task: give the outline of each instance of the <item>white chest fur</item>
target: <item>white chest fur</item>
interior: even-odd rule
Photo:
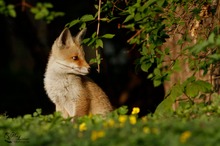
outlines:
[[[70,100],[74,101],[75,100],[78,98],[79,98],[82,87],[81,88],[79,82],[81,82],[80,77],[78,77],[74,75],[58,75],[58,74],[47,76],[47,74],[46,73],[45,80],[45,88],[50,99],[55,103],[59,102],[60,103],[64,103]]]

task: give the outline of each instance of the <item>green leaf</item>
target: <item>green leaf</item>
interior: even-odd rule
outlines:
[[[128,13],[134,16],[136,8],[134,7],[129,7],[127,11]]]
[[[206,49],[207,46],[208,48],[209,42],[205,41],[201,43],[199,43],[193,47],[190,51],[191,52],[195,54],[199,53],[201,51]]]
[[[42,13],[38,12],[37,14],[36,12],[35,19],[38,20],[40,19],[43,18],[44,15]]]
[[[2,0],[0,0],[0,6],[5,6],[5,2]]]
[[[32,119],[32,115],[30,114],[26,114],[26,116],[25,114],[23,118],[26,120]]]
[[[161,72],[159,68],[155,68],[154,70],[154,74],[157,76],[161,76]]]
[[[127,28],[132,30],[133,32],[135,30],[134,23],[126,25],[124,25],[124,28]]]
[[[50,3],[44,3],[44,6],[48,8],[53,8],[53,5]]]
[[[34,7],[30,9],[31,12],[35,14],[36,13],[39,11],[36,7]]]
[[[41,2],[39,2],[35,5],[40,8],[41,7],[43,6]]]
[[[119,19],[121,17],[114,17],[112,18],[107,21],[108,23],[116,19]]]
[[[166,0],[158,0],[157,2],[158,6],[162,7],[165,1]]]
[[[95,31],[92,35],[92,38],[94,38],[98,35],[97,34]]]
[[[201,80],[196,80],[198,81],[192,81],[192,82],[187,84],[185,88],[185,91],[186,95],[192,98],[194,98],[199,95],[199,92],[206,93],[207,93],[211,92],[212,88],[212,85],[209,83],[205,81]]]
[[[220,54],[214,54],[207,56],[211,59],[218,61],[220,60]]]
[[[172,106],[176,99],[178,97],[183,94],[183,90],[182,85],[178,84],[176,85],[174,85],[171,90],[167,97],[158,105],[155,111],[155,114],[160,115],[158,116],[171,115],[173,112]]]
[[[84,23],[86,22],[82,23],[79,29],[81,30],[82,29],[86,28],[86,23]]]
[[[101,64],[101,62],[102,58],[98,58],[97,60],[97,64]]]
[[[183,87],[187,86],[187,84],[188,84],[195,81],[196,80],[195,76],[192,76],[188,78],[183,82]]]
[[[97,64],[101,64],[101,61],[102,59],[100,54],[97,54],[96,58],[97,62],[96,61]]]
[[[146,7],[148,7],[152,4],[156,2],[156,0],[148,0],[146,3]]]
[[[128,110],[127,106],[121,106],[123,107],[119,107],[117,110],[120,115],[124,115],[127,114]]]
[[[218,107],[220,104],[220,95],[217,93],[213,93],[212,96],[212,104],[216,105]]]
[[[71,27],[75,25],[81,21],[78,19],[72,21],[68,24],[69,26],[70,27]]]
[[[174,102],[172,98],[168,97],[162,101],[157,107],[155,111],[155,114],[161,116],[171,115],[173,112],[172,105]]]
[[[197,80],[197,82],[196,80],[194,84],[196,84],[200,91],[206,93],[208,93],[212,91],[212,85],[208,82],[201,80]]]
[[[134,17],[135,22],[136,21],[140,21],[142,18],[141,13],[136,13]]]
[[[220,35],[218,35],[216,39],[216,45],[219,46],[220,46]]]
[[[153,84],[155,88],[156,87],[160,86],[162,82],[160,81],[162,80],[155,80],[157,79],[153,80]]]
[[[178,97],[182,95],[183,93],[184,86],[180,84],[176,84],[178,85],[173,86],[170,94],[171,98],[175,99],[174,100]]]
[[[40,12],[41,14],[42,12],[43,17],[49,15],[49,10],[48,9],[43,7]]]
[[[175,60],[174,64],[172,68],[174,71],[181,71],[181,69],[180,65],[179,60]]]
[[[208,41],[210,44],[214,44],[215,40],[215,34],[213,33],[211,33],[208,39]]]
[[[185,89],[185,94],[189,97],[193,98],[197,96],[198,96],[199,92],[199,89],[197,85],[193,83],[191,83],[187,85]]]
[[[92,39],[90,38],[86,38],[85,40],[84,38],[82,42],[85,44],[86,44]]]
[[[95,9],[97,9],[98,11],[99,6],[98,5],[94,5]]]
[[[102,18],[99,20],[104,21],[110,21],[110,19],[108,18]]]
[[[146,56],[148,52],[147,49],[145,42],[144,44],[143,42],[141,54],[145,56]]]
[[[6,8],[10,9],[14,9],[14,5],[10,4],[6,6],[8,7]]]
[[[153,77],[153,75],[154,74],[150,73],[147,78],[149,79]]]
[[[116,35],[112,34],[106,34],[102,36],[101,37],[101,38],[105,38],[110,39],[114,37]]]
[[[94,15],[88,14],[83,16],[82,16],[80,20],[84,22],[91,21],[95,19],[93,16]]]
[[[37,110],[36,108],[36,112],[40,115],[42,114],[42,109],[38,108]]]
[[[148,72],[149,68],[153,65],[149,62],[145,62],[141,64],[141,68],[143,70],[141,71]]]
[[[96,38],[90,38],[90,39],[87,44],[89,46],[93,45],[96,40]]]
[[[95,45],[96,48],[100,47],[103,48],[103,41],[101,39],[97,39],[96,42],[96,47]]]
[[[183,94],[183,86],[179,84],[175,85],[174,85],[171,90],[170,94],[168,94],[167,98],[162,101],[158,106],[155,111],[155,114],[157,114],[161,116],[166,115],[171,115],[173,112],[172,106],[176,99],[178,97]]]
[[[97,59],[96,58],[92,58],[91,60],[90,58],[89,64],[92,64],[97,63]]]
[[[14,5],[8,5],[8,12],[11,17],[15,18],[16,16],[16,12],[14,8]]]
[[[123,23],[125,23],[129,21],[134,18],[134,15],[132,14],[130,15],[128,15],[124,21]]]

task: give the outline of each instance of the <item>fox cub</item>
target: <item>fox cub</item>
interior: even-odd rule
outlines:
[[[44,83],[44,87],[47,94],[56,107],[56,111],[60,111],[64,118],[70,117],[81,116],[91,113],[92,114],[96,114],[105,115],[109,112],[112,111],[112,107],[106,95],[99,86],[86,76],[89,72],[90,67],[84,58],[85,54],[81,45],[82,38],[85,33],[85,29],[81,31],[73,38],[68,28],[65,28],[61,33],[52,46],[51,54],[50,55],[45,74]]]

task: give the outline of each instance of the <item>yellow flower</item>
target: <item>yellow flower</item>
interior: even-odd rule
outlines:
[[[180,136],[180,142],[183,143],[184,143],[191,137],[192,133],[190,131],[187,131],[183,132]]]
[[[92,141],[94,141],[98,139],[99,138],[101,138],[105,136],[105,132],[101,130],[99,131],[92,131],[91,138]]]
[[[145,127],[144,126],[143,131],[145,134],[149,134],[150,132],[150,128],[149,127]]]
[[[107,123],[108,123],[109,127],[113,127],[115,123],[116,122],[112,119],[109,119]]]
[[[79,127],[79,131],[81,132],[87,130],[86,123],[85,124],[84,122],[80,124]]]
[[[109,120],[104,122],[103,125],[105,128],[112,127],[115,125],[115,121],[113,119],[109,119]]]
[[[140,108],[138,107],[134,107],[132,111],[132,114],[138,114],[140,112]]]
[[[127,119],[127,116],[125,115],[119,115],[119,119],[118,119],[120,123],[125,123]]]
[[[137,121],[135,116],[131,115],[132,116],[129,116],[130,123],[133,125],[136,124]]]

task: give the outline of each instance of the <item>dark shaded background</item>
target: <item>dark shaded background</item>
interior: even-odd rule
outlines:
[[[0,100],[0,114],[6,114],[11,117],[33,113],[37,108],[41,108],[44,114],[48,114],[54,112],[55,106],[49,99],[44,91],[43,84],[44,73],[51,45],[67,23],[85,14],[90,13],[94,14],[95,10],[93,6],[94,2],[90,0],[71,1],[69,0],[51,0],[54,6],[53,10],[65,12],[65,17],[58,17],[49,24],[42,20],[35,20],[33,15],[28,10],[22,11],[18,4],[16,8],[18,17],[14,18],[6,17],[0,14],[0,47],[1,51],[0,62],[0,79],[1,83]],[[102,51],[103,60],[101,66],[101,72],[99,75],[95,70],[95,66],[89,76],[102,87],[109,97],[113,106],[116,108],[123,105],[127,105],[130,109],[135,106],[139,106],[141,109],[141,115],[154,111],[156,107],[161,101],[163,99],[164,93],[163,87],[154,88],[151,81],[146,78],[148,74],[141,72],[135,72],[135,66],[134,62],[139,55],[137,49],[129,50],[130,46],[126,45],[126,40],[130,37],[125,30],[117,28],[118,24],[118,20],[110,24],[101,24],[100,34],[107,33],[114,33],[117,35],[111,40],[106,40],[104,43],[104,48]],[[87,37],[96,30],[97,22],[88,25]],[[72,27],[71,30],[72,34],[76,34],[78,31],[78,27]],[[7,3],[19,4],[22,1],[12,0]],[[26,1],[33,4],[37,2],[33,0]],[[91,56],[91,51],[88,52],[86,56]]]

